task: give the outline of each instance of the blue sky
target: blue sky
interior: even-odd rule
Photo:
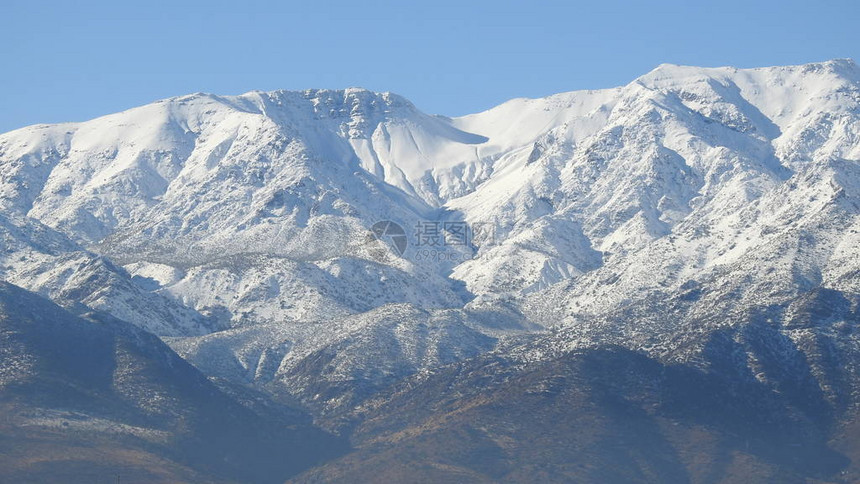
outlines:
[[[536,97],[564,91],[623,85],[663,62],[709,66],[732,65],[743,67],[801,63],[841,57],[860,58],[860,1],[700,1],[628,2],[608,0],[585,2],[430,1],[420,2],[393,1],[235,2],[100,1],[58,2],[3,0],[0,10],[0,132],[35,123],[83,120],[164,98],[199,91],[233,95],[251,90],[361,87],[403,94],[426,112],[454,115],[480,111],[514,97]]]

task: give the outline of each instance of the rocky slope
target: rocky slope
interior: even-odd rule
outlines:
[[[348,416],[358,427],[351,433],[356,449],[348,455],[299,476],[292,482],[380,482],[408,480],[414,482],[639,482],[853,482],[860,478],[860,449],[855,438],[860,390],[859,297],[815,290],[793,302],[785,317],[753,314],[723,318],[719,329],[705,321],[687,320],[688,330],[677,331],[664,312],[664,330],[654,340],[683,339],[681,349],[659,356],[630,349],[630,340],[608,327],[587,332],[597,340],[590,346],[581,345],[580,336],[564,331],[508,347],[410,379],[381,392]],[[660,314],[653,310],[636,315],[617,315],[611,325],[637,324],[633,316]]]

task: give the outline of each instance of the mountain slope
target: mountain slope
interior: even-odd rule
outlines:
[[[220,379],[254,385],[276,395],[288,395],[299,400],[318,416],[325,415],[328,420],[336,419],[379,391],[409,376],[481,354],[494,348],[498,340],[508,335],[526,333],[540,328],[520,326],[521,316],[475,310],[426,310],[410,305],[386,305],[359,315],[313,322],[263,324],[229,330],[198,337],[171,338],[167,341],[175,351],[206,374]]]
[[[259,413],[234,401],[155,337],[106,315],[91,314],[88,319],[78,318],[46,300],[7,283],[0,283],[0,360],[0,404],[3,408],[2,441],[15,443],[0,454],[2,480],[84,482],[113,479],[118,474],[125,480],[140,482],[230,482],[278,482],[320,458],[340,447],[337,441],[293,416],[291,421]]]
[[[97,310],[106,311],[139,327],[159,335],[172,336],[203,334],[219,329],[216,322],[164,295],[152,292],[111,261],[84,249],[64,235],[28,217],[0,215],[0,240],[4,249],[0,254],[0,278],[13,281],[23,287],[46,296],[75,313]]]
[[[730,317],[717,329],[702,321],[686,320],[688,333],[679,333],[671,324],[672,315],[658,309],[635,316],[665,317],[654,340],[683,339],[684,346],[663,354],[636,349],[640,342],[617,333],[619,324],[641,324],[620,315],[600,331],[586,331],[595,341],[584,347],[576,334],[562,332],[505,348],[410,379],[385,391],[355,411],[354,452],[297,477],[293,482],[411,481],[532,482],[536,479],[549,482],[856,482],[860,449],[853,438],[860,401],[860,349],[857,329],[859,296],[815,290],[792,302],[787,317],[766,319],[757,315]]]

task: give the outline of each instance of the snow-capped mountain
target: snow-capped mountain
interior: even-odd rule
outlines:
[[[452,119],[425,115],[401,97],[358,90],[252,93],[231,98],[200,94],[172,99],[84,123],[24,128],[0,137],[3,174],[0,202],[6,213],[33,218],[120,264],[162,292],[227,324],[313,319],[362,312],[383,304],[404,302],[430,308],[459,307],[472,296],[497,297],[535,293],[562,281],[576,281],[573,302],[593,312],[620,302],[636,289],[682,284],[747,257],[762,257],[762,246],[781,242],[789,229],[799,233],[807,218],[821,215],[835,196],[853,203],[856,159],[860,158],[857,124],[860,71],[850,60],[800,66],[743,70],[663,66],[621,88],[562,94],[539,100],[515,100],[483,113]],[[421,221],[463,220],[486,228],[492,236],[476,246],[447,246],[446,256],[422,263],[375,242],[368,228],[381,220],[394,220],[410,234]],[[808,270],[829,274],[844,270],[854,244],[850,231],[827,241],[841,252],[832,266],[825,255]]]
[[[9,213],[34,218],[65,233],[82,244],[109,257],[173,297],[213,317],[234,323],[317,318],[324,307],[325,316],[361,312],[391,301],[443,307],[463,305],[456,285],[443,277],[435,267],[418,267],[375,242],[368,226],[378,220],[396,220],[406,228],[435,213],[435,209],[415,195],[413,186],[397,182],[359,159],[355,152],[374,130],[402,132],[411,139],[431,136],[469,143],[483,138],[462,133],[440,120],[421,114],[401,98],[355,90],[337,92],[255,93],[228,99],[202,95],[174,99],[78,125],[27,128],[5,136],[0,142],[3,164],[3,205]],[[419,123],[429,131],[420,136],[409,131]],[[394,142],[387,149],[400,150]]]
[[[246,386],[305,405],[327,427],[341,431],[372,413],[378,395],[408,400],[430,388],[448,388],[437,397],[449,403],[463,401],[459,387],[475,380],[492,392],[541,365],[552,366],[611,344],[661,365],[680,365],[711,378],[709,363],[721,343],[768,392],[787,389],[782,364],[808,372],[804,385],[818,385],[837,420],[847,415],[843,407],[860,404],[855,378],[857,302],[860,283],[860,67],[848,59],[796,66],[743,69],[664,65],[622,87],[513,100],[481,113],[455,118],[426,115],[400,96],[357,89],[257,92],[234,96],[198,94],[170,99],[82,123],[32,126],[0,135],[0,273],[6,281],[46,296],[77,314],[100,310],[163,337],[178,353],[220,384]]]
[[[589,272],[586,280],[576,282],[578,303],[599,309],[619,302],[646,286],[679,285],[746,256],[763,255],[759,247],[783,237],[791,229],[789,223],[801,224],[820,213],[837,195],[852,200],[856,185],[855,162],[860,156],[858,123],[860,69],[851,61],[834,61],[829,63],[794,67],[745,70],[662,66],[621,89],[607,92],[564,95],[534,102],[534,109],[558,111],[542,138],[496,167],[497,174],[473,193],[448,203],[472,222],[492,222],[502,234],[500,246],[484,248],[477,258],[457,268],[453,274],[477,294],[509,291],[530,292]],[[582,102],[587,107],[572,116],[558,107]],[[837,234],[843,247],[853,246],[849,234]],[[518,278],[510,277],[511,269],[520,273]],[[496,270],[475,270],[489,265]]]

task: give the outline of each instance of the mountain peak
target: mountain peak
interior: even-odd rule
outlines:
[[[636,80],[646,85],[653,82],[670,80],[675,83],[692,78],[720,78],[731,77],[741,74],[769,74],[773,76],[779,76],[791,73],[803,75],[818,74],[833,74],[851,81],[857,81],[860,77],[860,70],[854,60],[849,58],[839,58],[820,62],[814,62],[794,65],[744,68],[740,68],[729,66],[705,67],[667,63],[662,63]]]

